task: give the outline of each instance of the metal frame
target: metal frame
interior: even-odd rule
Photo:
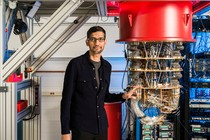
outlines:
[[[5,37],[4,32],[5,26],[4,11],[5,7],[4,0],[0,0],[0,86],[3,86],[2,79],[2,69],[4,52],[5,42]],[[5,112],[5,102],[4,93],[7,91],[3,92],[1,90],[0,95],[0,127],[6,128],[5,127],[5,117],[2,112]],[[0,138],[1,140],[5,140],[5,136],[6,130],[4,129],[0,129]]]
[[[7,92],[8,90],[9,89],[5,86],[0,86],[0,93],[3,92]]]
[[[7,33],[6,40],[8,41],[10,37],[12,31],[14,19],[14,15],[16,10],[12,9],[11,9],[8,7],[7,7],[5,15],[5,19],[6,25],[5,29],[7,30],[6,33]]]
[[[25,80],[17,83],[17,91],[20,91],[32,86],[32,80],[30,79],[26,80]]]
[[[4,9],[5,11],[5,5],[4,0],[0,0],[0,44],[1,42],[0,49],[0,87],[2,84],[2,74],[3,68],[2,70],[3,62],[4,55],[5,41],[5,33],[4,35],[5,23],[4,25],[5,21],[4,14],[5,14]]]
[[[18,140],[17,129],[18,129],[17,124],[20,121],[23,125],[23,133],[22,135],[23,139],[37,140],[41,140],[41,114],[37,114],[38,116],[31,120],[22,122],[22,121],[31,111],[35,102],[33,93],[35,91],[34,87],[38,85],[39,89],[38,94],[40,94],[38,99],[39,104],[37,109],[40,111],[41,103],[41,89],[40,78],[32,76],[32,79],[26,80],[16,83],[4,83],[4,80],[11,74],[20,66],[22,65],[24,61],[30,57],[33,53],[53,32],[70,14],[80,6],[84,2],[81,0],[66,0],[56,11],[50,18],[48,22],[42,26],[42,28],[35,34],[28,39],[28,37],[24,36],[25,37],[22,41],[22,46],[3,64],[4,51],[6,47],[5,29],[5,19],[4,0],[0,0],[0,9],[1,13],[0,18],[1,25],[0,30],[1,33],[0,40],[2,46],[0,50],[1,55],[0,58],[0,83],[1,81],[0,89],[2,90],[0,96],[0,139],[5,140]],[[57,39],[57,41],[50,45],[43,53],[33,64],[34,70],[38,69],[41,65],[45,62],[81,27],[91,16],[85,15],[77,18],[78,22],[79,23],[70,25]],[[17,92],[20,92],[21,97],[19,98],[27,99],[29,106],[22,111],[17,113]],[[21,13],[18,13],[18,16],[21,16]]]
[[[107,11],[106,0],[100,0],[96,1],[96,3],[98,11],[99,16],[107,16]]]
[[[28,58],[52,33],[71,13],[81,5],[83,1],[79,0],[74,0],[76,1],[70,0],[66,0],[56,11],[51,17],[48,22],[44,25],[42,27],[37,33],[32,36],[24,43],[22,47],[15,52],[3,65],[2,80],[4,80],[11,74]]]
[[[29,107],[25,109],[19,113],[17,113],[17,123],[18,123],[24,119],[26,115],[27,116],[31,111],[32,110],[32,106],[29,106]]]
[[[23,122],[23,140],[41,140],[41,113],[34,118],[30,120],[26,121]],[[39,108],[41,105],[41,78],[39,77],[34,76],[32,79],[32,88],[30,88],[27,92],[22,94],[23,97],[21,98],[25,98],[29,99],[29,104],[32,105],[33,105],[33,110],[35,107],[35,100],[34,100],[36,95],[34,94],[29,94],[31,93],[35,93],[35,87],[38,86],[39,86]],[[27,113],[28,109],[30,109],[30,105],[25,111],[24,109],[18,117],[20,118],[23,115]]]
[[[31,94],[33,91],[33,85],[37,85],[37,83],[40,87],[40,78],[35,77],[33,80],[27,80],[17,83],[7,83],[8,91],[3,94],[2,93],[3,100],[4,98],[3,102],[0,102],[1,109],[1,117],[0,134],[0,138],[3,140],[3,139],[8,140],[17,140],[17,123],[22,121],[25,117],[31,113],[34,102],[30,102],[29,100],[33,100],[34,96],[35,95]],[[37,121],[32,120],[27,122],[27,127],[25,127],[23,132],[24,132],[30,127],[32,131],[28,134],[31,140],[35,140],[33,139],[40,140],[41,138],[41,121],[40,116],[41,115],[37,116]],[[27,95],[30,95],[25,98],[29,101],[29,106],[25,109],[20,112],[17,112],[17,93],[20,92],[23,94],[28,90]],[[41,88],[39,92],[41,95]]]

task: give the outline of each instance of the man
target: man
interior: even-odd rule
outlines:
[[[72,133],[72,140],[107,140],[107,133],[108,123],[106,113],[104,107],[104,102],[111,102],[124,101],[125,99],[134,98],[133,94],[136,88],[134,88],[128,92],[124,94],[113,94],[109,93],[109,89],[111,70],[111,66],[109,62],[103,59],[102,52],[106,44],[106,32],[102,27],[98,26],[94,26],[89,29],[87,33],[86,45],[90,48],[85,54],[71,60],[68,65],[65,74],[63,90],[61,104],[61,126],[62,140],[70,140],[70,129]]]

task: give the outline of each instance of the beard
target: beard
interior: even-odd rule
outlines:
[[[94,47],[90,50],[95,54],[101,54],[103,50],[102,47]]]

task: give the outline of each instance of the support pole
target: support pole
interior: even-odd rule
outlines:
[[[4,0],[0,0],[0,86],[3,86],[2,78],[3,64],[4,53],[5,45],[5,36],[4,32],[5,26],[5,16],[4,18],[5,12],[5,5]],[[2,92],[1,90],[0,95],[0,140],[4,140],[6,139],[5,134],[6,134],[5,127],[6,127],[5,124],[5,115],[3,114],[5,111],[5,92]]]
[[[2,76],[3,66],[3,62],[5,47],[5,43],[6,45],[5,40],[5,5],[4,0],[0,0],[0,86],[2,86]]]

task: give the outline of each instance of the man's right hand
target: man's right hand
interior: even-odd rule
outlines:
[[[61,140],[71,140],[71,134],[65,134],[61,136]]]

